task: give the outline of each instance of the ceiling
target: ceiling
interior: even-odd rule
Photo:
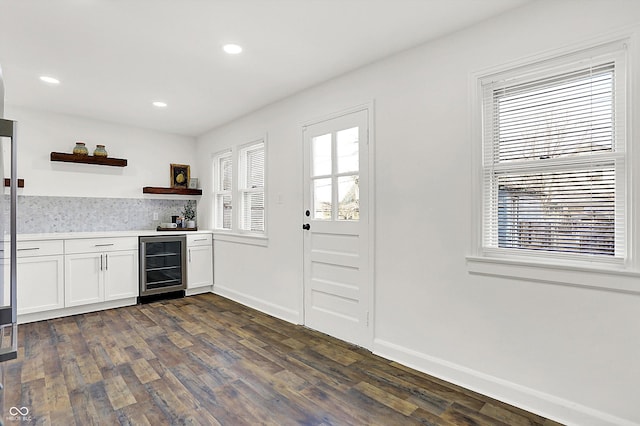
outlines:
[[[176,134],[197,136],[217,126],[302,90],[354,69],[519,6],[531,0],[41,0],[0,0],[0,64],[4,75],[6,104],[88,117]],[[243,45],[244,51],[232,57],[220,49],[225,42]],[[39,81],[41,75],[56,76],[62,83],[54,86]],[[167,108],[155,108],[151,103],[157,100],[167,102]]]

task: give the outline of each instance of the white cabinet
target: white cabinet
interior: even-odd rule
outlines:
[[[18,322],[23,323],[134,304],[139,293],[139,236],[102,236],[80,235],[61,240],[43,238],[35,241],[18,239],[17,254],[17,304]],[[187,295],[211,291],[213,287],[213,255],[212,234],[192,233],[186,235],[186,263]],[[9,297],[8,291],[0,292],[0,304]],[[3,259],[0,254],[0,263],[8,263],[8,259]],[[5,268],[6,280],[10,269]]]
[[[85,253],[79,254],[67,255],[65,259],[65,268],[66,272],[65,283],[65,305],[68,307],[100,302],[104,301],[104,289],[103,254]]]
[[[70,307],[134,297],[138,296],[138,241],[136,237],[121,237],[117,238],[80,239],[65,240],[65,306]]]
[[[212,234],[195,234],[193,235],[187,235],[187,289],[191,289],[213,285],[213,257]]]
[[[63,242],[59,240],[47,240],[43,241],[18,241],[17,246],[17,314],[20,315],[57,309],[64,307],[64,293]],[[9,268],[5,268],[6,272],[9,273]]]
[[[132,297],[137,297],[139,293],[139,272],[138,265],[139,259],[137,250],[133,251],[116,251],[105,254],[106,259],[105,276],[105,301],[117,300]]]

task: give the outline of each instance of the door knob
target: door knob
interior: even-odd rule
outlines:
[[[308,224],[303,224],[303,226],[302,226],[304,230],[310,230],[310,224],[306,223]]]

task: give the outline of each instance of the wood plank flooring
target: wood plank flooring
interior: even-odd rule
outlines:
[[[373,355],[367,351],[300,326],[292,325],[213,294],[194,296],[34,323],[19,326],[19,359],[5,363],[5,425],[22,420],[22,424],[79,425],[349,425],[558,425],[553,422]],[[9,407],[28,407],[29,413],[26,418],[8,417]]]

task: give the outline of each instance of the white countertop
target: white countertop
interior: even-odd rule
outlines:
[[[17,241],[50,240],[80,239],[87,238],[103,238],[126,237],[154,236],[192,234],[211,234],[213,230],[184,231],[183,230],[177,229],[173,231],[141,230],[129,231],[109,231],[87,232],[48,233],[24,234],[17,234]]]

